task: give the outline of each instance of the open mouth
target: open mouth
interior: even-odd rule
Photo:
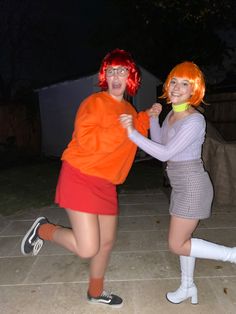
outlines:
[[[112,87],[113,89],[117,89],[121,88],[122,84],[121,86],[121,83],[117,82],[113,82],[115,83],[112,83]]]

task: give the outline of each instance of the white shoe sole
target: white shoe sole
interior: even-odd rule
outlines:
[[[21,247],[21,253],[26,256],[29,255],[31,255],[31,253],[27,253],[24,251],[25,243],[33,229],[34,229],[39,222],[40,221],[43,219],[46,219],[46,217],[40,217],[36,219],[28,231],[25,235],[23,239],[22,238]]]

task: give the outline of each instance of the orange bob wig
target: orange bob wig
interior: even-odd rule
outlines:
[[[106,79],[106,70],[108,66],[119,66],[117,65],[123,66],[128,68],[129,72],[129,74],[127,80],[127,85],[126,90],[129,95],[134,96],[136,93],[140,85],[141,81],[140,71],[139,70],[131,56],[129,52],[117,48],[107,54],[103,60],[100,68],[99,75],[99,85],[103,91],[108,89],[108,85]]]
[[[205,81],[203,73],[195,63],[189,61],[185,61],[175,66],[168,75],[163,87],[163,94],[160,98],[166,98],[168,103],[170,103],[170,100],[168,96],[168,91],[171,80],[175,77],[179,77],[187,79],[190,83],[193,89],[193,92],[191,98],[189,99],[189,103],[193,106],[197,107],[202,102],[205,94]]]

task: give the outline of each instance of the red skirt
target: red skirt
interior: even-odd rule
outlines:
[[[95,214],[108,215],[118,215],[118,204],[117,197],[116,186],[104,179],[93,176],[87,175],[82,173],[77,169],[72,166],[67,162],[63,161],[57,185],[56,190],[55,203],[64,208],[73,210]]]

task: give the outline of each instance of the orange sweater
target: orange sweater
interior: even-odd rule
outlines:
[[[114,184],[120,184],[124,182],[132,165],[136,152],[137,146],[128,139],[126,130],[121,125],[119,121],[119,116],[123,113],[132,114],[134,118],[134,122],[135,126],[139,132],[146,136],[149,125],[149,118],[146,112],[137,113],[130,103],[124,100],[120,102],[111,97],[107,92],[100,92],[91,95],[82,102],[77,113],[72,138],[68,146],[63,153],[62,160],[65,160],[83,173],[105,179]]]

